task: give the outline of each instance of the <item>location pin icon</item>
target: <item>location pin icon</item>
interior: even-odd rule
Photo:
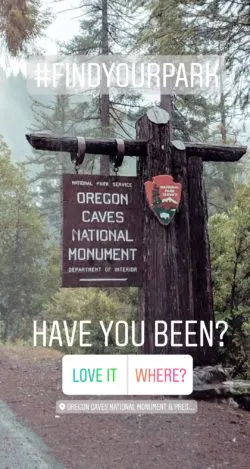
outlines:
[[[62,411],[65,410],[66,406],[62,401],[59,405],[59,409]]]

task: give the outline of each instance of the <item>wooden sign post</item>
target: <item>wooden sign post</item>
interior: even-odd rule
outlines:
[[[124,155],[138,157],[137,178],[118,178],[121,182],[130,179],[135,181],[131,190],[123,191],[112,185],[113,178],[101,180],[108,183],[108,190],[96,182],[102,177],[65,175],[66,190],[64,200],[64,211],[65,227],[63,259],[63,286],[110,286],[140,285],[140,303],[139,307],[140,319],[145,321],[146,334],[144,348],[144,353],[188,353],[193,356],[195,366],[211,363],[216,351],[207,345],[190,348],[165,346],[161,348],[154,346],[154,321],[161,320],[166,322],[179,321],[183,324],[187,321],[214,321],[211,279],[211,272],[207,220],[207,207],[202,173],[203,161],[215,161],[236,162],[246,153],[247,147],[220,145],[212,145],[189,142],[172,141],[169,113],[161,108],[153,108],[136,123],[137,139],[119,142],[115,139],[98,140],[68,137],[59,137],[43,134],[30,134],[26,136],[29,142],[35,149],[68,152],[82,163],[85,152],[94,155],[109,155],[121,163]],[[115,233],[112,243],[90,238],[90,230],[112,232],[116,229],[117,235],[121,227],[121,240],[115,241]],[[89,189],[83,189],[71,184],[74,179],[80,181],[87,180],[95,184]],[[114,202],[111,194],[128,194],[128,205]],[[155,181],[154,204],[150,196],[147,198],[145,183]],[[122,249],[127,252],[131,248],[137,259],[120,258]],[[112,202],[107,210],[103,195],[105,191]],[[119,226],[117,215],[117,211],[124,214],[124,223]],[[159,223],[168,215],[172,217],[170,223]],[[137,272],[120,271],[120,269],[137,268]],[[178,190],[171,191],[171,183],[177,183]],[[170,178],[162,182],[156,176],[166,176]],[[106,211],[114,212],[108,221]],[[78,157],[79,147],[84,148],[84,152]],[[116,221],[111,229],[111,218]],[[105,253],[99,249],[108,249],[109,254]],[[91,219],[91,214],[101,212]],[[104,270],[109,267],[113,267],[110,272]],[[183,333],[184,325],[178,329]],[[83,270],[96,267],[93,271]],[[176,210],[172,203],[177,202]]]
[[[171,347],[155,348],[154,343],[154,320],[173,321],[183,321],[183,325],[177,329],[184,334],[184,322],[188,320],[202,320],[208,322],[214,319],[212,303],[211,271],[207,227],[207,216],[202,179],[202,171],[200,160],[196,156],[197,168],[192,164],[186,153],[185,146],[170,141],[170,125],[167,111],[161,110],[161,123],[152,122],[150,115],[143,116],[137,123],[137,138],[148,140],[148,158],[138,160],[138,176],[141,183],[144,211],[144,220],[143,243],[145,264],[143,271],[143,285],[140,291],[140,318],[145,320],[146,334],[145,353],[190,353],[190,349],[185,351],[185,347],[176,348],[171,351]],[[170,174],[176,183],[180,183],[182,188],[181,202],[178,210],[168,227],[162,226],[152,214],[146,202],[146,197],[143,185],[145,181],[162,174]],[[201,347],[196,349],[195,356],[198,363],[210,363],[213,350],[205,347]],[[164,124],[163,119],[164,111],[166,116]]]

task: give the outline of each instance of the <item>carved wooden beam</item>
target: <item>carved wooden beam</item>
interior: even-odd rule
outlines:
[[[184,142],[187,156],[193,156],[202,158],[204,161],[227,162],[234,162],[239,160],[247,151],[247,147],[224,145],[213,145],[202,143]],[[73,153],[77,153],[78,149],[78,141],[76,137],[61,137],[40,132],[34,133],[26,134],[27,139],[34,149],[39,150],[56,151]],[[86,138],[86,153],[90,154],[115,156],[117,153],[117,144],[116,139],[96,139]],[[125,146],[125,155],[130,156],[138,156],[145,157],[147,154],[147,140],[124,140]]]

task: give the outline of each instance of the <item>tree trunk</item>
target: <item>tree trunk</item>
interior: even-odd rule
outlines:
[[[110,123],[110,101],[109,94],[104,94],[100,96],[100,117],[101,127],[103,131],[103,136],[107,137],[107,133]],[[102,0],[102,55],[109,55],[108,27],[108,0]],[[110,165],[109,158],[104,155],[100,157],[100,174],[108,177],[110,170]],[[102,80],[106,79],[103,75]]]
[[[149,139],[147,160],[140,158],[138,162],[138,176],[141,182],[141,189],[144,207],[143,254],[144,258],[143,279],[143,286],[140,290],[140,320],[145,320],[146,335],[145,340],[144,353],[187,353],[184,347],[176,347],[172,348],[168,345],[163,347],[156,347],[154,343],[154,320],[162,320],[167,321],[170,328],[170,320],[194,319],[193,304],[193,296],[191,268],[189,215],[188,200],[187,167],[187,160],[185,151],[178,151],[170,148],[170,124],[158,125],[150,122],[145,115],[137,122],[137,138]],[[161,174],[169,174],[174,177],[174,181],[182,183],[182,196],[179,210],[172,222],[167,226],[161,225],[147,205],[144,188],[144,182],[152,179],[152,177]],[[183,331],[183,327],[179,327],[179,331]],[[181,341],[185,338],[182,334]]]
[[[145,338],[144,353],[187,353],[193,355],[195,365],[209,363],[213,354],[213,349],[207,346],[185,347],[184,322],[190,320],[198,321],[198,326],[191,330],[199,332],[199,320],[209,321],[213,319],[211,277],[208,237],[207,232],[207,214],[205,196],[202,178],[202,159],[198,161],[197,167],[193,168],[193,158],[189,165],[185,150],[178,150],[170,145],[170,124],[153,124],[145,115],[137,123],[137,138],[148,139],[148,155],[146,159],[140,158],[138,162],[138,176],[141,182],[141,188],[144,209],[143,250],[144,263],[143,272],[143,286],[140,290],[140,319],[145,321]],[[173,176],[174,181],[182,183],[182,194],[179,208],[172,222],[167,226],[161,225],[148,206],[145,195],[144,183],[159,174],[168,174]],[[181,334],[175,343],[182,343],[183,347],[171,347],[169,343],[163,347],[156,347],[154,341],[154,324],[156,320],[162,320],[167,322],[170,329],[170,321],[183,321],[182,326],[177,327]],[[190,343],[199,343],[199,333],[195,338]]]
[[[190,230],[191,240],[190,248],[191,248],[193,286],[194,310],[194,316],[197,321],[204,321],[208,325],[210,321],[214,321],[211,271],[210,250],[207,221],[208,221],[207,203],[204,183],[203,178],[203,163],[201,158],[191,157],[188,160],[187,171],[188,181],[189,203]],[[205,347],[200,347],[197,351],[197,360],[199,364],[208,364],[216,360],[216,352],[215,348]]]
[[[162,94],[161,93],[160,106],[160,107],[167,111],[169,113],[170,119],[169,123],[170,141],[173,137],[173,129],[172,122],[173,110],[171,97],[170,95]]]

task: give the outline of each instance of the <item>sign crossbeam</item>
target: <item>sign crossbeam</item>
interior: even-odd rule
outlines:
[[[247,147],[240,146],[226,145],[209,144],[189,142],[184,142],[187,157],[200,157],[203,161],[224,162],[234,162],[239,161],[242,156],[246,153]],[[26,138],[33,148],[37,150],[57,151],[61,152],[78,153],[78,141],[77,137],[61,137],[43,133],[32,133],[26,134]],[[115,156],[117,153],[117,139],[94,139],[86,138],[86,153],[96,155],[106,155]],[[124,156],[133,156],[146,157],[148,150],[148,140],[124,140],[125,148]]]

